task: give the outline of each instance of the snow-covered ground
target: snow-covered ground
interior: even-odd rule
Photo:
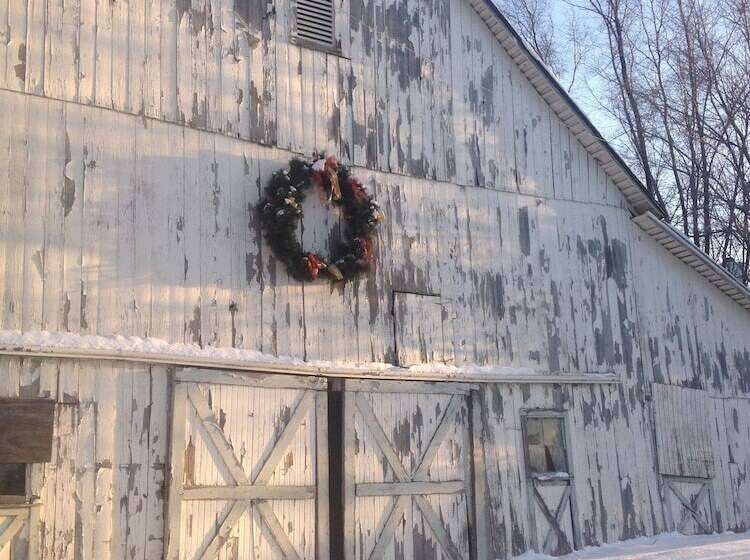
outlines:
[[[750,559],[750,532],[743,534],[726,533],[703,536],[686,536],[675,533],[663,534],[653,537],[645,537],[595,548],[590,548],[557,558],[555,560],[598,560],[602,559],[617,560],[697,560]],[[551,557],[534,553],[526,553],[515,560],[551,560]]]

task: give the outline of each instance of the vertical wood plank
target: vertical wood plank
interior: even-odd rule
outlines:
[[[27,55],[27,37],[28,3],[21,1],[12,2],[8,0],[7,25],[5,29],[6,38],[5,61],[5,87],[15,91],[25,91]]]
[[[46,5],[46,0],[28,0],[27,5],[26,67],[25,86],[25,92],[39,95],[44,92],[44,74],[45,44],[47,24],[46,18],[47,14]]]
[[[161,35],[162,19],[161,6],[162,0],[145,1],[144,26],[143,85],[143,112],[145,116],[157,118],[161,118]]]
[[[171,432],[169,451],[168,496],[168,512],[166,520],[166,560],[178,560],[180,551],[181,517],[183,478],[187,393],[186,384],[176,383],[172,387]]]
[[[173,122],[177,119],[177,100],[178,92],[177,88],[178,82],[177,72],[178,56],[177,50],[178,40],[178,9],[176,0],[161,0],[160,25],[160,90],[161,104],[160,111],[162,119]]]
[[[316,423],[317,479],[317,526],[316,530],[317,544],[317,559],[326,560],[330,558],[329,525],[330,521],[329,504],[329,464],[328,460],[329,454],[328,427],[328,394],[324,391],[318,391],[315,397],[316,401],[315,414]]]
[[[113,66],[113,3],[109,0],[97,0],[96,7],[95,61],[94,76],[94,103],[99,106],[109,108],[113,107],[113,75],[115,70]],[[125,64],[127,59],[126,55]]]

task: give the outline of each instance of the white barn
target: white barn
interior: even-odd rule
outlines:
[[[11,0],[0,7],[0,559],[54,559],[505,559],[533,549],[557,555],[584,546],[675,530],[690,533],[746,529],[750,522],[750,292],[664,222],[662,210],[488,0]],[[327,152],[348,165],[380,202],[386,218],[374,246],[376,268],[351,283],[298,283],[270,252],[254,209],[272,173],[313,152]],[[339,218],[310,197],[301,232],[303,246],[326,249]]]

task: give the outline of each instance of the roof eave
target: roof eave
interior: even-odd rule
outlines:
[[[680,260],[697,272],[718,289],[743,308],[750,311],[750,290],[735,278],[731,274],[702,251],[680,232],[649,211],[632,219],[638,226],[658,243]]]

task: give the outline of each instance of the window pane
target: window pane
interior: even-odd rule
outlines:
[[[527,444],[530,446],[535,445],[539,445],[543,444],[542,429],[542,420],[535,418],[527,418],[526,428]]]
[[[551,472],[568,472],[567,464],[564,449],[559,446],[553,446],[547,448],[549,452],[549,460],[548,467]]]
[[[530,472],[535,474],[557,472],[568,472],[563,429],[563,423],[561,418],[526,418],[526,441]]]
[[[552,446],[561,445],[561,420],[558,418],[545,418],[543,421],[543,426],[544,444],[547,446]]]
[[[25,484],[26,464],[0,464],[0,495],[9,496],[25,496]]]
[[[547,461],[545,447],[539,445],[528,446],[529,470],[533,473],[540,473],[547,472]]]

